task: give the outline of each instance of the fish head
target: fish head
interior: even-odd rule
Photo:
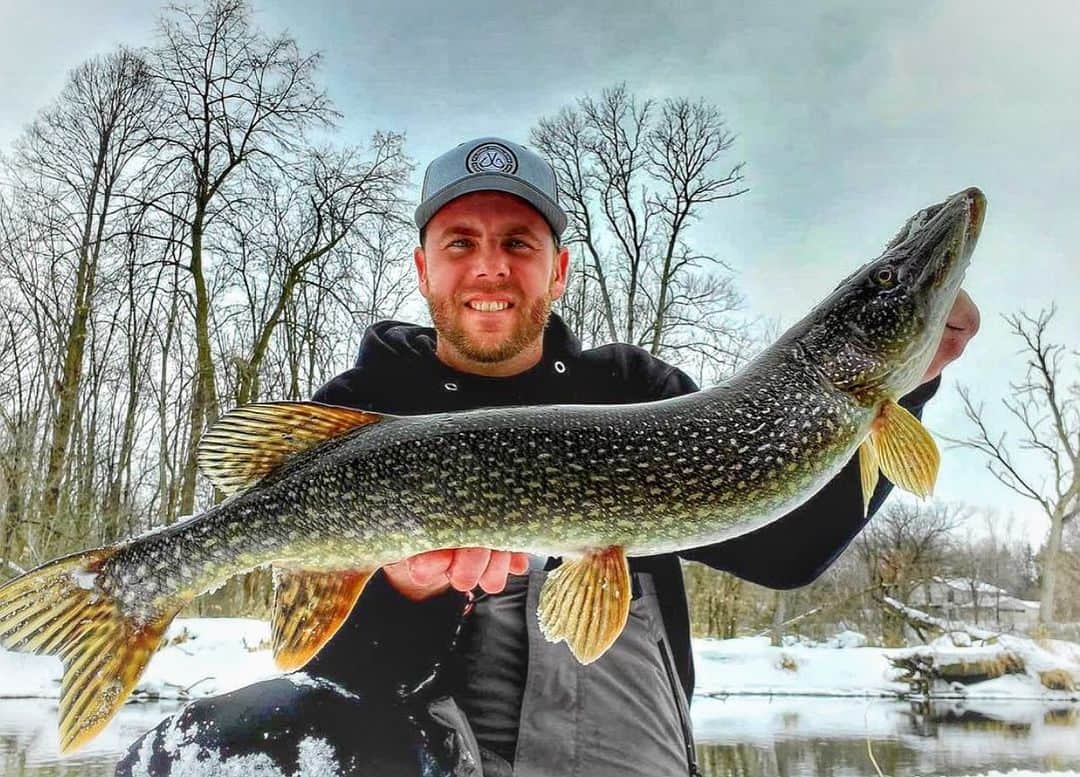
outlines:
[[[886,398],[897,398],[919,385],[940,343],[945,323],[955,301],[980,232],[986,208],[985,196],[974,186],[913,214],[882,254],[849,276],[804,321],[799,340],[808,356],[833,385],[858,397],[862,404],[869,405]]]

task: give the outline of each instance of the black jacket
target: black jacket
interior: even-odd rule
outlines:
[[[435,357],[435,330],[387,320],[367,329],[355,367],[322,386],[312,398],[316,401],[402,415],[463,410],[480,407],[537,404],[606,404],[653,401],[696,391],[696,385],[684,372],[631,345],[613,344],[585,351],[558,317],[553,314],[545,333],[542,361],[526,372],[508,378],[490,378],[453,371]],[[379,573],[371,581],[344,627],[308,666],[307,671],[353,688],[383,685],[403,695],[425,683],[433,664],[443,660],[461,624],[467,597],[453,590],[417,604],[405,599]],[[679,555],[772,588],[792,588],[808,584],[823,572],[865,525],[857,463],[853,460],[835,479],[800,508],[766,527],[726,542],[685,551]],[[681,681],[690,699],[694,683],[687,604],[678,555],[631,558],[631,570],[652,573]],[[917,415],[936,390],[938,379],[905,396],[900,403]],[[882,477],[870,504],[870,515],[880,506],[892,486]]]

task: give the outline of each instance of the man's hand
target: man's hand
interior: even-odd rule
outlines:
[[[463,592],[469,591],[478,586],[487,593],[498,593],[504,589],[508,575],[513,574],[521,575],[529,570],[528,554],[480,548],[459,548],[426,552],[383,567],[388,580],[401,594],[417,602],[445,591],[450,587]]]
[[[979,329],[980,319],[979,310],[966,292],[961,288],[949,314],[941,341],[921,383],[926,383],[939,375],[945,366],[959,357],[969,341]]]

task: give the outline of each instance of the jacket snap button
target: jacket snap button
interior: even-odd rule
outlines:
[[[444,389],[448,391],[457,391],[458,387],[456,383],[447,381],[449,382],[444,383]]]
[[[558,360],[554,362],[554,368],[556,372],[561,374],[566,372],[566,368],[565,364],[561,361]]]

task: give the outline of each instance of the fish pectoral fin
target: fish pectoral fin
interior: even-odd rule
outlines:
[[[318,653],[337,631],[349,615],[371,575],[372,570],[312,571],[275,568],[275,584],[271,626],[273,656],[278,667],[285,671],[298,670]]]
[[[868,436],[859,447],[859,459],[860,477],[863,497],[864,517],[868,514],[869,503],[878,483],[880,466],[880,459],[875,445],[872,436]]]
[[[0,646],[13,650],[61,657],[64,667],[59,706],[59,743],[62,754],[74,752],[104,729],[131,693],[167,628],[184,603],[171,602],[155,609],[149,618],[136,619],[124,613],[118,600],[96,586],[96,575],[106,560],[116,552],[117,548],[101,548],[55,560],[0,587]]]
[[[927,497],[932,493],[940,463],[940,454],[937,446],[931,435],[917,418],[895,401],[889,401],[882,408],[870,434],[878,454],[882,473],[897,486],[919,497]]]
[[[582,664],[589,664],[604,654],[622,632],[628,617],[632,595],[628,560],[622,547],[611,547],[574,561],[566,562],[549,573],[540,593],[538,611],[540,629],[547,640],[554,643],[565,641],[573,654]]]
[[[230,495],[248,488],[292,456],[357,428],[382,420],[384,416],[351,408],[327,405],[313,402],[270,402],[244,405],[227,413],[203,436],[198,448],[197,459],[200,470],[225,494]]]

